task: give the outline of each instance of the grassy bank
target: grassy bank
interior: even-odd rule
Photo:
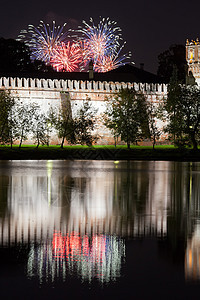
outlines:
[[[9,146],[0,146],[0,160],[38,160],[47,159],[55,160],[53,159],[88,160],[150,160],[193,161],[200,161],[200,150],[194,151],[191,149],[180,150],[172,146],[156,146],[154,151],[152,147],[136,146],[132,146],[129,151],[126,146],[95,146],[91,147],[83,146],[66,146],[62,149],[58,146],[41,146],[37,149],[35,146],[29,145],[23,145],[20,150],[18,146],[14,146],[12,150]]]

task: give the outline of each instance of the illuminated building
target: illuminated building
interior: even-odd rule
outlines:
[[[189,40],[186,41],[186,59],[188,66],[188,75],[191,76],[191,75],[194,77],[197,84],[200,85],[200,47],[199,40],[197,37],[196,41],[192,40],[189,43]]]

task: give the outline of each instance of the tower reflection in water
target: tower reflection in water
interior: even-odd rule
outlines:
[[[61,279],[65,281],[67,275],[78,276],[84,281],[91,281],[96,278],[98,280],[102,283],[116,280],[120,275],[121,266],[122,260],[125,256],[125,246],[123,240],[114,236],[108,236],[101,234],[96,234],[90,237],[87,235],[82,236],[77,232],[73,232],[70,234],[64,235],[60,232],[55,231],[53,237],[52,244],[43,244],[38,246],[32,245],[28,260],[27,275],[28,273],[29,278],[36,276],[38,276],[41,284],[44,281],[54,281],[57,279]]]
[[[200,224],[196,224],[194,232],[191,238],[189,239],[188,239],[186,251],[185,256],[185,276],[186,280],[191,281],[191,280],[194,281],[200,280]]]

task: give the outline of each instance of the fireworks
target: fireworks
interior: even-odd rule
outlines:
[[[57,45],[54,49],[52,57],[50,61],[50,64],[58,71],[63,71],[72,72],[78,69],[80,63],[82,59],[81,50],[78,44],[76,43],[71,43],[69,42],[66,44],[62,42],[61,45]]]
[[[89,24],[85,21],[82,22],[84,26],[79,26],[78,30],[75,31],[75,35],[71,36],[74,40],[71,42],[65,30],[66,23],[62,26],[56,26],[55,21],[53,21],[52,26],[41,21],[38,27],[31,25],[28,26],[28,30],[21,31],[17,40],[24,41],[31,51],[31,59],[41,60],[48,64],[52,65],[57,71],[65,71],[69,72],[87,70],[89,62],[93,60],[94,71],[99,72],[106,72],[114,69],[127,63],[126,59],[130,59],[130,54],[125,54],[120,56],[121,51],[125,44],[122,42],[121,31],[120,27],[118,27],[116,22],[112,21],[108,18],[102,18],[96,26],[92,18],[91,17]]]
[[[40,23],[38,27],[31,25],[28,26],[28,30],[25,30],[21,31],[19,37],[18,35],[18,40],[23,41],[24,41],[26,45],[30,47],[31,53],[31,58],[34,59],[41,60],[48,64],[52,58],[53,53],[55,48],[67,40],[67,35],[64,31],[64,27],[66,26],[66,22],[63,26],[58,26],[57,28],[54,20],[51,28],[49,24],[45,25],[44,21],[40,21]]]
[[[122,48],[119,48],[121,49],[117,52],[113,53],[112,54],[103,56],[102,58],[98,60],[95,66],[94,70],[97,72],[107,72],[115,69],[126,64],[126,59],[130,59],[131,55],[131,53],[125,54],[120,56],[120,53]]]
[[[122,44],[121,30],[120,27],[116,26],[118,24],[114,21],[112,21],[108,18],[102,18],[98,24],[99,25],[95,25],[93,20],[91,17],[89,25],[86,21],[82,21],[83,26],[78,28],[77,33],[74,37],[82,41],[83,49],[83,62],[84,66],[88,65],[89,61],[93,60],[94,68],[95,72],[105,72],[114,69],[127,63],[125,60],[130,58],[130,54],[126,55],[119,56],[120,53],[125,44],[125,43]]]
[[[83,27],[79,27],[78,31],[81,35],[80,39],[84,40],[85,49],[85,60],[89,60],[93,59],[94,64],[96,64],[98,60],[101,60],[105,55],[109,55],[116,51],[118,47],[120,44],[119,42],[121,38],[121,29],[118,27],[114,27],[116,26],[116,22],[112,21],[109,20],[109,18],[100,20],[99,24],[96,27],[95,25],[92,18],[90,20],[91,25],[83,21]]]

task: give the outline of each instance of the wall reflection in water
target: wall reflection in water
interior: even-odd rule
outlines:
[[[159,237],[166,239],[171,253],[176,253],[177,247],[181,243],[185,258],[185,276],[187,280],[199,279],[200,245],[200,231],[199,227],[200,209],[200,163],[150,162],[120,162],[116,165],[111,161],[40,161],[36,162],[28,161],[5,161],[0,163],[0,241],[1,247],[8,247],[19,243],[31,246],[27,261],[28,277],[38,276],[40,281],[51,280],[58,278],[65,279],[66,274],[75,274],[83,279],[90,281],[95,278],[102,282],[113,280],[120,276],[121,265],[125,255],[125,239],[149,236]]]

